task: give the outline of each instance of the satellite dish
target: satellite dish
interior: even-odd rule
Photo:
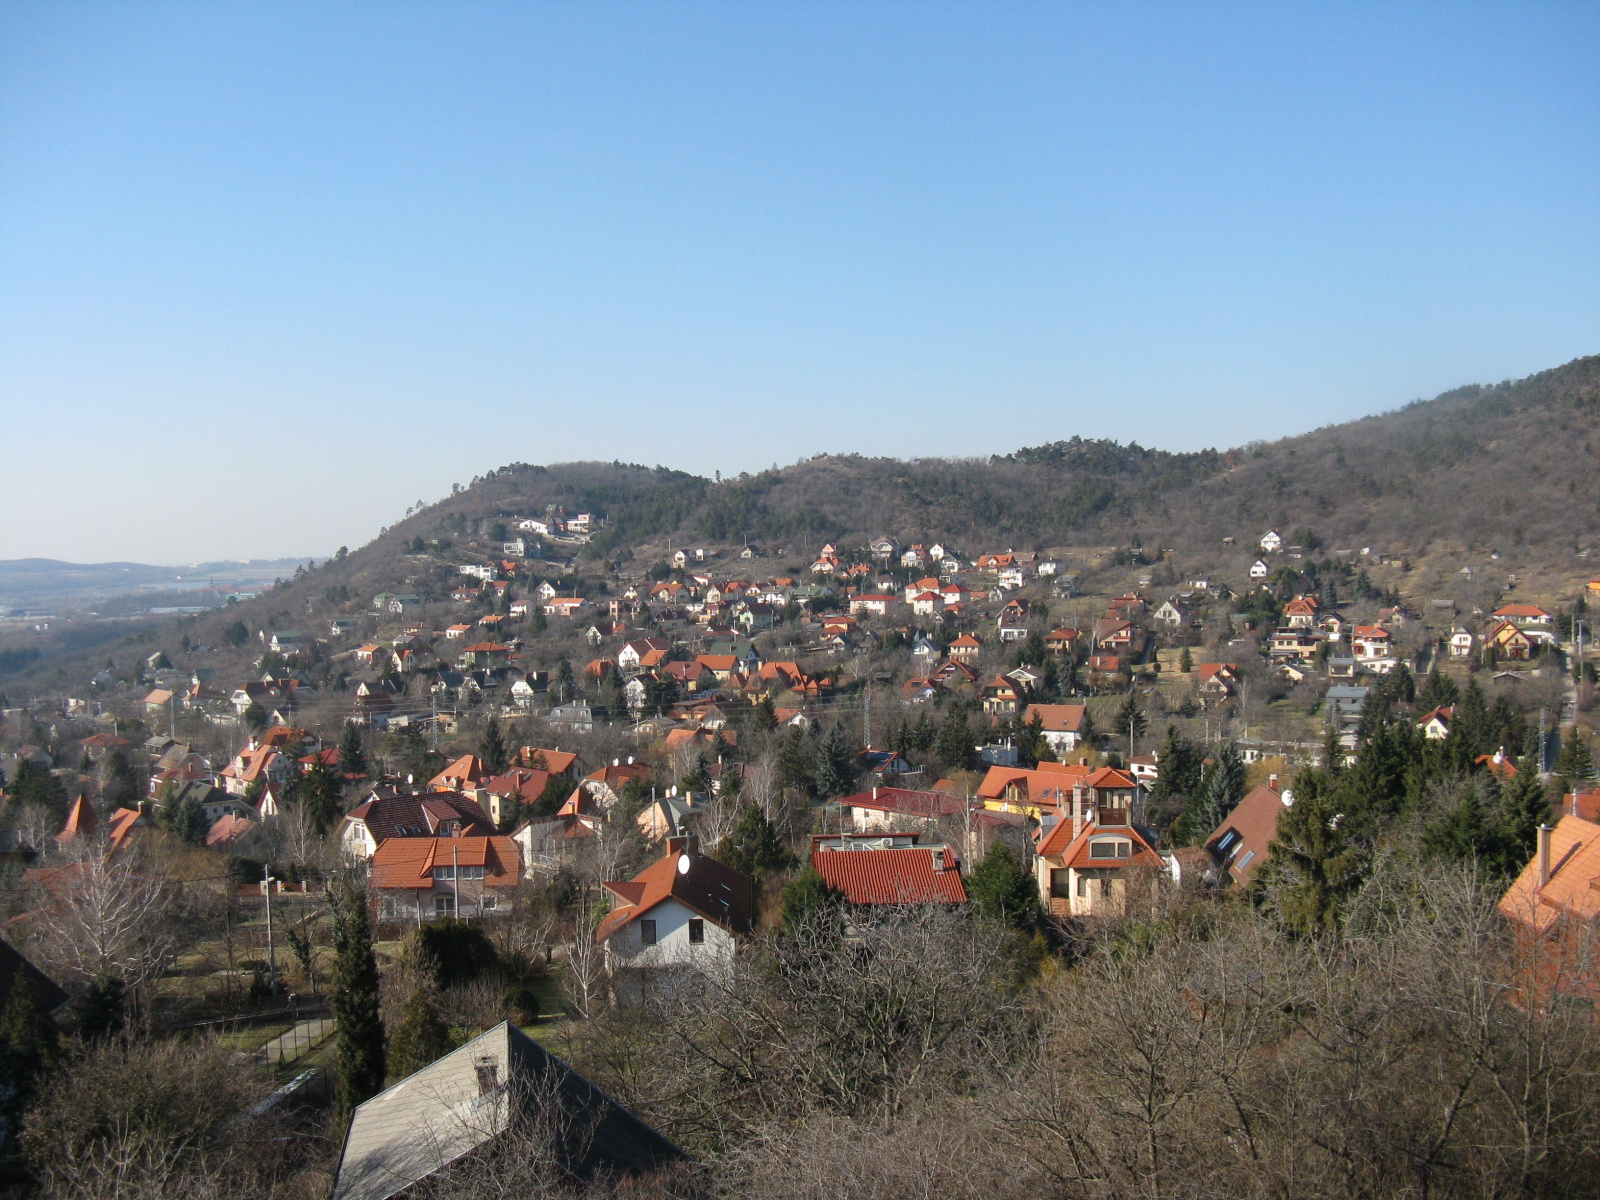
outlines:
[[[691,864],[690,856],[686,853],[680,855],[677,862],[677,872],[681,875],[685,875],[689,872]]]
[[[1294,802],[1294,796],[1291,790],[1285,789],[1281,794],[1281,801],[1285,807],[1291,807]]]

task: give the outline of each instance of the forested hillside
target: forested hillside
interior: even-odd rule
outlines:
[[[736,544],[744,540],[813,546],[825,539],[854,544],[879,533],[912,541],[1005,542],[1032,549],[1122,542],[1132,537],[1185,550],[1276,528],[1314,527],[1328,544],[1358,542],[1417,557],[1444,545],[1462,549],[1527,547],[1565,556],[1594,532],[1596,441],[1600,433],[1600,355],[1513,382],[1465,387],[1393,412],[1270,443],[1182,454],[1073,437],[986,460],[913,460],[828,456],[718,483],[671,470],[593,463],[503,467],[402,527],[429,535],[443,521],[526,513],[549,504],[605,514],[610,520],[590,551],[598,556],[664,537]]]

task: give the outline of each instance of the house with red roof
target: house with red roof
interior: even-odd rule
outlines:
[[[386,838],[371,857],[370,883],[382,918],[394,920],[482,916],[511,910],[509,897],[522,878],[521,849],[512,838],[499,836],[446,836]]]
[[[1502,619],[1490,627],[1483,637],[1483,644],[1492,649],[1503,658],[1518,661],[1525,661],[1532,657],[1534,642],[1527,632],[1511,621]]]
[[[1507,604],[1495,610],[1490,616],[1512,622],[1520,628],[1530,627],[1547,629],[1553,626],[1554,619],[1553,614],[1537,606],[1529,604]]]
[[[969,633],[963,633],[952,641],[949,647],[949,656],[951,660],[970,666],[976,664],[981,653],[982,643],[977,637]]]
[[[1277,776],[1273,776],[1247,793],[1203,844],[1210,857],[1217,876],[1239,886],[1248,884],[1255,871],[1267,860],[1279,817],[1293,802],[1292,792],[1282,787]]]
[[[1516,929],[1523,1002],[1563,997],[1593,1004],[1600,1000],[1600,881],[1600,824],[1572,815],[1563,815],[1553,829],[1548,824],[1540,827],[1534,855],[1500,901],[1497,909]]]
[[[1108,786],[1103,789],[1084,784],[1073,789],[1065,806],[1042,832],[1035,852],[1035,874],[1043,904],[1052,915],[1060,917],[1125,916],[1129,902],[1141,884],[1153,885],[1167,869],[1155,847],[1154,835],[1135,824],[1137,809],[1099,803],[1131,792],[1121,782],[1137,787],[1132,777],[1106,767],[1096,774]]]
[[[1087,707],[1080,704],[1047,704],[1031,703],[1024,710],[1021,718],[1024,725],[1030,724],[1037,718],[1041,724],[1041,733],[1051,748],[1058,756],[1070,753],[1076,749],[1083,733]]]
[[[346,815],[339,831],[340,846],[348,857],[367,860],[388,840],[462,836],[484,837],[494,834],[494,825],[488,814],[475,799],[453,792],[403,794],[392,792],[376,792]]]
[[[851,840],[821,835],[814,837],[810,864],[831,887],[842,893],[851,905],[874,907],[916,904],[964,904],[968,899],[956,854],[946,845],[914,845],[898,848],[861,848]]]
[[[1453,719],[1455,706],[1439,706],[1416,719],[1416,727],[1423,733],[1425,738],[1431,740],[1443,740],[1448,738],[1450,733],[1450,724]]]
[[[666,854],[628,881],[604,881],[603,885],[614,897],[612,909],[595,930],[595,942],[604,947],[615,995],[621,1003],[636,1003],[685,970],[721,968],[729,962],[739,939],[751,932],[755,911],[754,880],[749,876],[700,852],[698,839],[692,836],[668,837]]]

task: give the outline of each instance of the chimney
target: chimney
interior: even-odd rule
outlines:
[[[878,798],[879,788],[875,785],[872,790],[872,796],[874,800]]]
[[[1552,826],[1542,823],[1538,830],[1538,885],[1541,889],[1549,882],[1550,872],[1551,840]]]
[[[681,835],[668,838],[666,847],[668,856],[673,856],[685,854],[692,855],[698,854],[699,838],[693,835]]]
[[[1268,787],[1275,791],[1279,789],[1279,776],[1275,773],[1271,773],[1268,778]]]
[[[1083,822],[1082,807],[1080,802],[1081,788],[1075,785],[1072,796],[1073,830],[1074,840],[1081,834]]]

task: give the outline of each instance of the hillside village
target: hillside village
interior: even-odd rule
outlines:
[[[574,1031],[631,1011],[655,1013],[694,979],[736,969],[836,911],[847,939],[930,919],[1005,930],[993,968],[1036,979],[1132,923],[1183,906],[1254,910],[1307,938],[1335,930],[1385,856],[1482,868],[1516,947],[1564,946],[1600,914],[1592,891],[1567,886],[1600,830],[1600,791],[1592,756],[1596,663],[1587,616],[1600,582],[1533,604],[1511,578],[1419,596],[1407,561],[1369,547],[1331,547],[1310,527],[1240,532],[1215,551],[1228,572],[1180,572],[1173,552],[1135,544],[1049,553],[961,542],[786,545],[641,543],[630,556],[584,557],[583,550],[624,513],[545,511],[495,513],[405,541],[398,583],[366,595],[332,582],[344,552],[239,605],[176,619],[130,657],[121,646],[94,675],[4,708],[5,938],[64,990],[154,1028],[263,1029],[239,1042],[282,1079],[319,1062],[341,1078],[337,976],[352,904],[362,907],[385,979],[379,1040],[406,1047],[416,1024],[453,1032],[430,1053],[397,1059],[427,1071],[443,1051],[546,1026],[605,1087],[623,1087]],[[419,982],[418,964],[460,942],[480,961],[455,981]],[[1562,964],[1536,985],[1595,1000],[1593,975]],[[689,1118],[644,1091],[632,1098],[683,1138]],[[110,898],[137,911],[111,939],[86,932],[109,919]],[[362,1168],[350,1148],[330,1169],[336,1188]]]

